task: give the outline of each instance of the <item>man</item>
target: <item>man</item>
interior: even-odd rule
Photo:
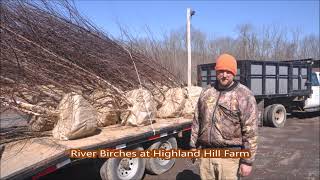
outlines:
[[[200,175],[202,179],[237,179],[241,176],[247,176],[251,173],[253,161],[254,161],[257,148],[257,118],[258,120],[257,104],[252,92],[245,86],[234,80],[237,70],[237,63],[235,58],[228,54],[223,54],[217,58],[215,69],[216,70],[217,82],[213,87],[203,90],[199,98],[192,127],[190,146],[194,149],[198,147],[214,149],[216,148],[234,149],[249,149],[252,157],[243,159],[221,158],[202,158],[200,161]]]

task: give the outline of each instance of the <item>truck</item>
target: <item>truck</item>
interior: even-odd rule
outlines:
[[[52,136],[48,137],[40,137],[22,140],[6,144],[2,150],[0,162],[1,165],[0,172],[1,179],[38,179],[52,173],[66,166],[71,166],[77,162],[86,159],[70,158],[70,149],[89,150],[109,149],[120,150],[130,150],[177,149],[177,141],[183,141],[189,138],[191,129],[192,119],[182,118],[168,118],[166,119],[156,119],[155,123],[150,125],[139,127],[115,125],[100,128],[100,132],[92,136],[75,140],[63,141],[55,139]],[[169,170],[175,164],[175,159],[145,158],[108,158],[101,167],[100,171],[100,175],[103,180],[107,179],[111,180],[120,179],[141,179],[146,171],[152,174],[161,174]]]
[[[288,113],[310,111],[319,111],[319,77],[316,72],[312,73],[312,64],[315,62],[319,62],[312,59],[306,59],[302,60],[280,61],[239,60],[235,79],[250,89],[253,93],[258,104],[259,116],[259,125],[262,126],[266,125],[279,128],[285,125],[286,118]],[[202,64],[197,66],[197,85],[203,87],[210,86],[216,82],[216,74],[214,68],[216,63],[210,63],[208,64]]]

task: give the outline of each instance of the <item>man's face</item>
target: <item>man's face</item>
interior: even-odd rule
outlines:
[[[216,70],[217,78],[217,79],[220,85],[224,87],[227,87],[233,82],[234,76],[230,71],[224,70],[218,70],[217,72]]]

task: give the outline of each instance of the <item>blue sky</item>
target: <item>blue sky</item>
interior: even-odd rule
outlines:
[[[82,0],[75,0],[76,6],[82,15],[88,18],[99,27],[116,37],[120,36],[118,23],[129,28],[130,32],[137,36],[141,37],[146,36],[146,26],[148,26],[153,34],[160,37],[164,33],[183,28],[186,26],[186,9],[189,7],[197,12],[192,18],[191,24],[196,28],[206,33],[209,37],[224,36],[235,37],[236,26],[240,24],[251,23],[255,28],[259,29],[263,26],[267,26],[274,25],[279,26],[288,30],[300,29],[303,35],[310,34],[319,35],[319,0],[315,1],[308,0],[302,1],[277,1],[273,0],[269,1],[192,1],[127,1],[120,1],[100,0],[96,1]]]

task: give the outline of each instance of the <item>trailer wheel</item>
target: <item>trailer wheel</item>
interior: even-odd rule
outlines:
[[[280,104],[275,104],[271,106],[267,113],[267,118],[270,125],[277,128],[283,127],[285,123],[286,119],[286,110],[284,106]]]
[[[168,159],[154,158],[150,158],[146,159],[146,169],[150,174],[154,174],[158,175],[163,173],[171,169],[175,162],[175,158]],[[158,149],[163,149],[167,150],[172,149],[177,149],[177,142],[175,137],[171,137],[171,138],[158,141],[153,144],[148,148],[149,150]]]
[[[145,169],[145,159],[141,158],[110,158],[103,164],[100,170],[100,175],[102,180],[125,180],[138,179],[136,180],[142,179]],[[139,150],[139,151],[143,150],[142,146],[137,148],[133,150]]]

